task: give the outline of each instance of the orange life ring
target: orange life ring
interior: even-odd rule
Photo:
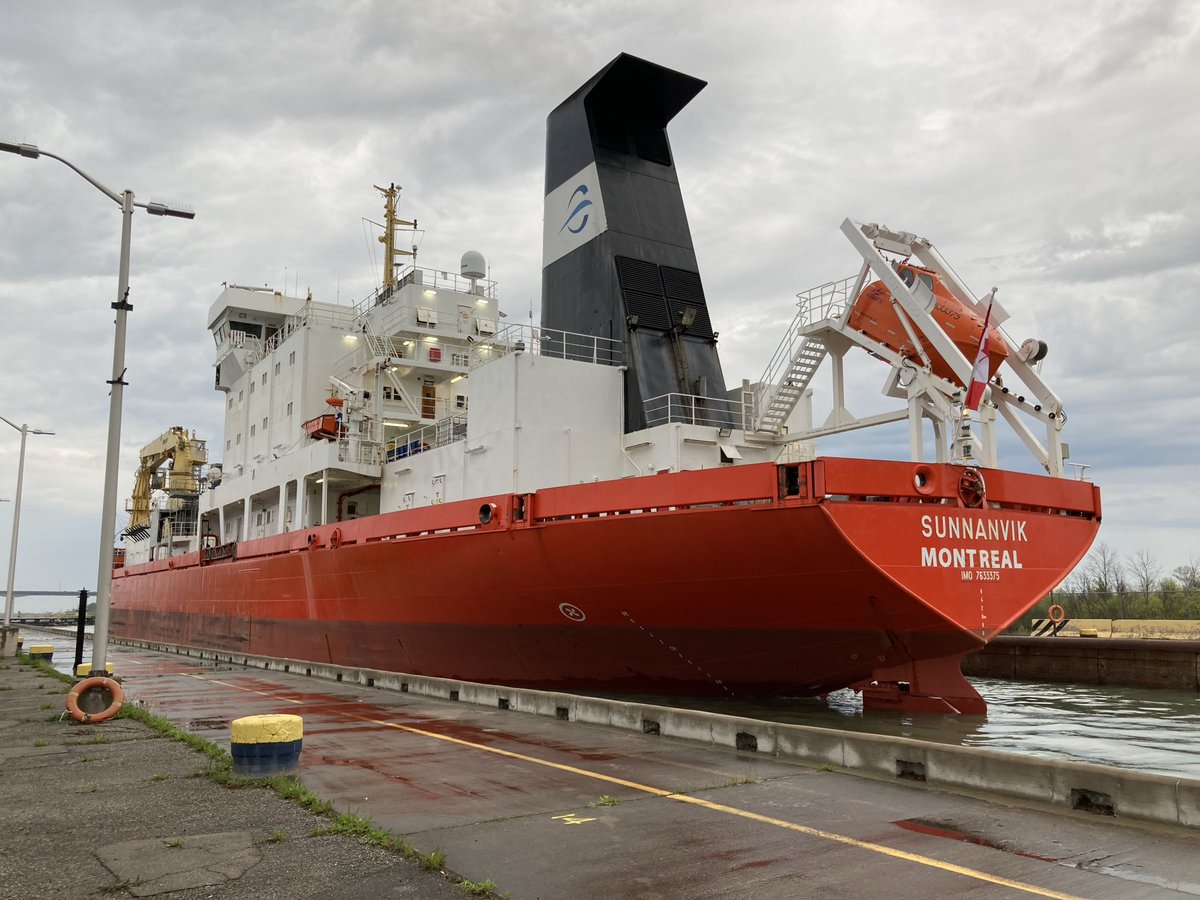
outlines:
[[[66,708],[72,719],[85,724],[93,724],[105,721],[115,716],[123,704],[124,696],[121,686],[113,679],[102,676],[92,676],[77,683],[68,694],[66,698]],[[80,709],[78,703],[80,695],[95,689],[107,690],[112,698],[106,709],[95,713],[87,713]]]
[[[1065,611],[1061,605],[1054,604],[1049,607],[1048,614],[1051,621],[1056,625],[1061,624],[1065,618]]]
[[[331,532],[328,539],[328,546],[332,549],[336,549],[340,546],[342,535],[340,529],[334,528]]]

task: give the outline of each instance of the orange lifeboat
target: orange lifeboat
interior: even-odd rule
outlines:
[[[936,303],[931,314],[971,364],[975,360],[984,320],[962,304],[933,271],[903,262],[897,269],[898,276],[910,287],[918,280],[932,291]],[[875,281],[865,287],[852,307],[848,322],[849,326],[921,365],[920,355],[900,320],[890,292],[881,281]],[[992,378],[1009,353],[1006,342],[994,327],[989,334],[987,349],[989,359],[988,378]],[[922,348],[928,357],[934,374],[963,387],[963,383],[929,341],[924,341]]]

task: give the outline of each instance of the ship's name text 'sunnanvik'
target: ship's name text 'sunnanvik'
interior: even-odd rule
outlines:
[[[943,515],[926,515],[921,517],[921,533],[923,537],[966,541],[1027,542],[1026,522],[1009,519],[993,518],[971,518]],[[948,547],[921,547],[921,565],[925,567],[1000,569],[1023,569],[1016,549],[1004,550],[981,547],[947,548]]]
[[[968,518],[944,515],[923,515],[921,519],[921,533],[924,538],[934,537],[967,540],[979,540],[1027,542],[1026,529],[1026,522],[1009,519],[987,518]]]

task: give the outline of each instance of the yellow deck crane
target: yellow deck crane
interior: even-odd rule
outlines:
[[[128,506],[131,518],[124,534],[135,539],[148,536],[151,519],[151,491],[155,487],[154,480],[160,468],[169,461],[171,465],[163,485],[171,498],[169,502],[181,508],[185,499],[194,499],[199,493],[199,470],[207,461],[206,443],[180,426],[174,426],[142,448],[131,499]]]

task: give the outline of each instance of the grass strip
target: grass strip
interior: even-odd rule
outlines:
[[[234,775],[232,758],[228,751],[176,726],[166,718],[156,715],[137,705],[124,704],[117,717],[138,721],[165,737],[178,741],[205,755],[210,763],[204,775],[217,783],[232,789],[255,788],[269,789],[282,799],[295,803],[327,821],[311,830],[310,837],[337,834],[353,837],[363,844],[402,855],[428,870],[439,871],[472,895],[507,900],[509,894],[496,894],[494,884],[490,879],[479,883],[466,881],[444,870],[445,854],[438,848],[424,855],[410,842],[385,828],[375,825],[371,819],[350,811],[336,812],[331,801],[320,798],[292,775],[279,775],[260,778],[242,778]]]
[[[115,717],[137,721],[162,736],[179,742],[208,757],[208,767],[203,774],[218,784],[235,789],[256,787],[269,789],[281,798],[297,804],[329,822],[313,829],[312,836],[338,834],[354,837],[361,843],[402,855],[429,871],[441,871],[467,894],[497,900],[510,900],[510,894],[498,894],[493,881],[470,882],[444,870],[445,854],[439,848],[423,855],[412,843],[388,830],[373,823],[371,819],[352,812],[335,813],[332,802],[320,798],[305,787],[293,776],[272,776],[254,779],[241,778],[233,774],[233,759],[228,751],[178,727],[164,717],[153,714],[137,704],[126,702]],[[75,684],[76,678],[59,671],[45,661],[21,653],[17,658],[18,662],[67,684]],[[108,739],[98,738],[86,743],[105,743]]]

